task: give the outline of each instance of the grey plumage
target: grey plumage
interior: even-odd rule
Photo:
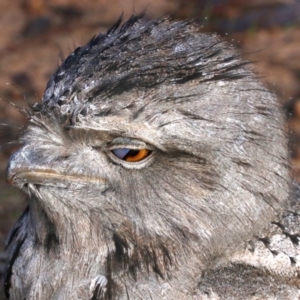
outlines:
[[[42,105],[33,105],[29,116],[30,124],[22,140],[24,146],[9,159],[8,180],[28,194],[29,205],[8,239],[9,264],[7,269],[6,292],[10,299],[234,299],[298,299],[298,227],[297,201],[289,201],[291,186],[287,162],[288,154],[284,129],[284,119],[276,97],[261,84],[235,49],[216,35],[201,33],[196,25],[189,22],[147,21],[137,15],[120,26],[120,21],[105,34],[95,37],[87,45],[75,50],[51,77],[44,94]],[[135,162],[119,156],[119,152],[128,152],[134,159],[147,153]]]

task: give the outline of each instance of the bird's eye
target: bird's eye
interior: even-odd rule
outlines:
[[[116,157],[122,160],[129,162],[137,162],[141,161],[147,157],[152,153],[152,151],[148,149],[138,149],[122,148],[112,149],[111,151]]]

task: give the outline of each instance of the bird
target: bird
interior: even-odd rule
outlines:
[[[134,15],[125,21],[121,18],[104,34],[99,34],[70,54],[49,79],[41,103],[32,103],[26,112],[29,124],[20,140],[22,147],[10,157],[7,169],[7,181],[27,194],[28,206],[8,236],[6,249],[8,256],[5,280],[5,290],[7,299],[75,299],[104,300],[131,299],[155,300],[280,299],[288,300],[299,299],[299,200],[300,186],[292,181],[288,161],[289,154],[284,113],[275,94],[264,86],[252,66],[231,43],[215,33],[204,33],[194,21],[173,21],[168,18],[149,20],[143,15]]]

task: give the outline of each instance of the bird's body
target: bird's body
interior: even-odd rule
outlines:
[[[33,106],[28,129],[23,138],[24,146],[11,158],[8,170],[8,180],[19,187],[28,194],[29,206],[14,228],[8,240],[8,252],[10,256],[6,281],[6,292],[10,299],[153,299],[177,300],[198,299],[298,299],[299,280],[295,274],[298,269],[298,227],[297,202],[289,201],[291,186],[287,161],[288,154],[284,130],[284,119],[275,96],[263,87],[234,49],[216,35],[200,33],[195,25],[185,22],[170,23],[166,20],[146,21],[138,17],[133,17],[121,26],[117,24],[105,35],[98,36],[85,46],[75,50],[59,68],[48,83],[41,106]]]

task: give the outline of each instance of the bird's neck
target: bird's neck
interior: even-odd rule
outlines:
[[[99,266],[105,273],[108,268],[112,274],[129,271],[134,277],[138,273],[147,273],[150,269],[160,277],[164,278],[168,277],[169,271],[185,263],[178,260],[181,257],[186,257],[186,254],[189,250],[188,240],[183,243],[175,238],[175,234],[171,234],[163,236],[151,236],[144,232],[137,230],[132,223],[127,223],[121,220],[119,223],[109,224],[102,224],[98,222],[101,216],[90,213],[80,214],[80,219],[77,212],[69,209],[66,214],[62,207],[56,207],[54,212],[51,207],[48,207],[33,199],[30,204],[30,218],[33,224],[35,243],[42,245],[46,253],[52,252],[59,253],[60,259],[69,259],[67,256],[77,257],[81,255],[92,258],[101,262]]]

